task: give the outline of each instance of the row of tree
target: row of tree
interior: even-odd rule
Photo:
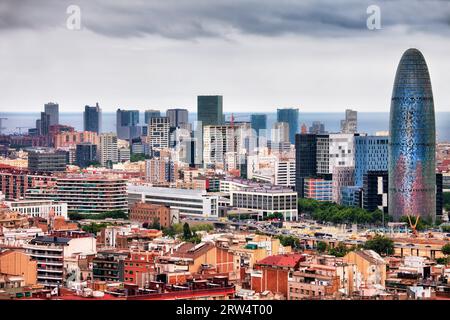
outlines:
[[[348,207],[329,202],[323,202],[312,199],[300,198],[298,201],[298,208],[300,212],[310,214],[313,219],[323,222],[330,222],[338,224],[345,223],[372,224],[377,224],[383,221],[383,212],[377,208],[373,213],[358,207]],[[386,214],[385,216],[386,221],[389,220]]]

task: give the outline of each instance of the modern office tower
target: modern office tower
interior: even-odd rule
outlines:
[[[258,138],[261,135],[266,135],[265,130],[267,130],[267,115],[265,114],[252,114],[251,117],[251,127],[255,132]]]
[[[212,95],[210,96],[197,96],[197,120],[202,122],[202,126],[213,125],[220,125],[224,124],[223,105],[223,96],[216,96]]]
[[[148,126],[148,131],[149,143],[151,148],[169,148],[169,143],[170,123],[168,117],[154,117],[150,119],[150,123]]]
[[[304,178],[315,177],[317,174],[317,146],[316,135],[312,134],[295,134],[295,145],[296,163],[295,161],[296,171],[295,183],[297,194],[298,192],[299,197],[304,197]]]
[[[332,202],[332,180],[327,180],[323,178],[304,178],[304,198],[313,199],[320,201],[325,201]]]
[[[372,212],[379,209],[385,213],[388,213],[388,173],[385,169],[384,171],[368,171],[364,173],[363,178],[363,198],[362,206],[366,211]]]
[[[317,165],[316,163],[317,170],[317,174],[323,175],[324,174],[331,174],[330,167],[329,162],[330,164],[330,152],[329,148],[330,140],[330,136],[327,134],[318,134],[320,135],[316,135],[316,142],[317,146],[316,148],[317,154],[316,152],[316,157]]]
[[[100,134],[101,130],[101,110],[98,103],[96,103],[96,106],[90,106],[86,105],[85,108],[83,116],[84,126],[84,131],[97,132],[95,133]]]
[[[49,122],[49,126],[58,125],[59,123],[59,105],[56,103],[50,102],[44,105],[44,113],[50,116]]]
[[[362,199],[362,187],[356,186],[346,186],[341,188],[341,205],[349,207],[361,207]]]
[[[97,160],[97,146],[98,145],[87,142],[83,142],[85,143],[80,143],[76,145],[76,164],[80,167],[82,168],[87,167]]]
[[[177,175],[177,165],[170,158],[166,157],[167,158],[154,158],[146,161],[146,175],[145,173],[146,181],[155,184],[168,184],[176,181]]]
[[[41,112],[40,117],[40,119],[36,121],[36,124],[39,134],[44,136],[49,134],[50,130],[50,115],[44,112]]]
[[[280,122],[285,122],[289,124],[289,140],[291,144],[295,144],[295,134],[299,133],[299,109],[297,108],[286,108],[284,109],[277,109],[277,121]]]
[[[388,146],[389,138],[386,136],[355,136],[355,185],[359,186],[363,186],[363,175],[368,171],[387,171],[388,163]]]
[[[141,133],[141,128],[142,127],[138,126],[139,120],[139,110],[125,110],[117,109],[116,115],[116,119],[117,135],[118,139],[126,140],[130,140],[134,138],[139,137]]]
[[[166,115],[169,119],[170,127],[175,128],[181,128],[188,129],[189,127],[188,114],[188,110],[186,109],[181,109],[175,108],[177,109],[169,109],[166,111]]]
[[[161,115],[161,114],[159,110],[149,109],[150,110],[145,110],[144,115],[144,121],[146,125],[150,124],[150,122],[151,118],[156,117],[160,117]]]
[[[314,121],[309,129],[309,133],[314,134],[324,134],[325,132],[325,127],[323,123],[319,121]]]
[[[406,215],[412,215],[434,220],[436,216],[436,195],[435,152],[436,140],[434,106],[431,82],[426,62],[421,52],[416,49],[408,49],[403,55],[397,69],[391,102],[390,119],[389,168],[389,215],[397,220]]]
[[[332,171],[332,179],[333,183],[332,198],[333,202],[338,203],[336,204],[341,204],[342,196],[342,188],[349,186],[354,186],[354,166],[335,166]]]
[[[354,151],[354,134],[329,134],[329,172],[332,173],[333,172],[333,168],[339,166],[354,167],[355,160]]]
[[[272,127],[271,138],[271,142],[274,143],[280,143],[289,142],[289,124],[286,122],[275,122]]]
[[[28,153],[28,170],[32,172],[39,173],[64,172],[68,163],[68,156],[67,152],[63,151],[48,149],[34,149]]]
[[[341,133],[351,133],[353,134],[357,132],[357,111],[352,110],[348,108],[345,112],[345,120],[341,120]]]
[[[104,133],[100,135],[99,152],[99,158],[101,166],[106,166],[107,164],[111,165],[118,162],[118,146],[117,135],[113,133]]]

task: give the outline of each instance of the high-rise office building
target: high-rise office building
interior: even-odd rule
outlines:
[[[99,154],[99,159],[102,166],[111,165],[118,162],[118,146],[117,135],[113,133],[104,133],[100,135]]]
[[[341,120],[341,133],[356,133],[357,131],[357,111],[355,111],[350,109],[346,109],[345,114],[345,120]]]
[[[309,133],[314,134],[324,134],[325,132],[325,127],[323,123],[319,121],[314,121],[309,129]]]
[[[363,186],[363,175],[368,171],[387,171],[388,161],[388,136],[355,136],[355,185],[359,186]]]
[[[390,120],[389,165],[389,214],[396,220],[405,215],[421,216],[423,218],[434,220],[436,215],[436,194],[435,151],[436,139],[434,106],[431,82],[426,62],[421,52],[416,49],[408,49],[401,58],[396,74],[391,101]]]
[[[170,122],[168,117],[152,117],[150,123],[148,126],[148,131],[149,143],[152,148],[168,148],[169,145]]]
[[[96,103],[96,106],[90,106],[86,105],[85,108],[83,116],[84,126],[84,131],[97,132],[95,133],[100,134],[101,130],[101,110],[98,103]]]
[[[277,121],[280,122],[285,122],[289,124],[289,140],[291,144],[295,144],[295,136],[299,131],[299,109],[295,108],[286,108],[284,109],[277,109]]]
[[[316,135],[316,142],[317,146],[316,148],[317,152],[316,156],[317,166],[317,171],[318,175],[331,174],[330,167],[329,162],[330,164],[330,136],[327,134],[318,134],[320,135]]]
[[[80,143],[76,145],[76,163],[79,167],[83,168],[88,166],[92,164],[93,162],[97,160],[97,145],[87,142],[83,142],[85,143]]]
[[[141,128],[142,127],[138,126],[139,120],[139,110],[125,110],[117,109],[116,115],[117,137],[123,140],[130,140],[139,137],[141,134]]]
[[[50,126],[57,125],[59,124],[59,105],[56,103],[50,102],[44,105],[44,112],[48,115],[50,120],[49,119]]]
[[[363,174],[363,191],[362,204],[364,209],[370,212],[372,212],[379,209],[385,213],[388,213],[388,172],[385,170],[381,171],[368,171]]]
[[[296,134],[295,138],[295,146],[296,158],[295,165],[296,169],[295,182],[296,190],[299,196],[300,197],[304,197],[304,179],[307,178],[315,177],[317,173],[316,160],[317,147],[316,140],[316,135],[312,134]]]
[[[188,110],[186,109],[182,109],[176,108],[174,109],[168,109],[166,112],[166,117],[168,117],[170,125],[170,127],[175,128],[181,128],[188,129],[189,125],[188,116]]]
[[[41,112],[40,117],[41,118],[36,121],[36,124],[39,134],[44,136],[49,134],[50,130],[50,115],[44,112]]]
[[[329,134],[329,173],[333,172],[333,168],[340,166],[354,167],[354,162],[355,158],[354,153],[354,142],[355,134],[344,134]]]
[[[161,116],[161,112],[159,110],[149,109],[150,110],[145,110],[144,115],[144,121],[146,125],[150,124],[151,118],[155,117],[159,117]]]
[[[202,122],[202,126],[213,125],[221,125],[224,123],[223,106],[223,96],[216,96],[212,95],[210,96],[197,96],[197,120]]]
[[[267,115],[265,114],[252,114],[251,117],[251,127],[255,132],[258,137],[261,135],[265,135],[266,133],[263,131],[267,130]]]
[[[338,204],[342,204],[342,188],[350,186],[354,186],[354,167],[350,166],[334,166],[332,172],[332,186],[333,184],[332,196],[333,202]]]

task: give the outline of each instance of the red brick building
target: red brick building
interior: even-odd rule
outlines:
[[[140,286],[141,288],[145,283],[146,281],[150,281],[150,274],[155,272],[155,258],[158,254],[156,252],[148,251],[136,251],[138,252],[131,251],[129,257],[124,260],[124,281],[127,283],[132,283]]]
[[[293,273],[299,266],[300,262],[304,261],[305,257],[300,254],[282,254],[280,255],[275,255],[267,257],[259,261],[255,264],[254,269],[251,274],[251,289],[257,292],[263,292],[267,290],[277,294],[281,294],[286,298],[288,294],[288,281],[289,275]]]
[[[145,203],[136,203],[130,210],[130,220],[135,221],[142,223],[146,223],[151,224],[155,221],[158,220],[161,227],[168,227],[171,225],[170,212],[170,208],[165,206],[155,204]]]

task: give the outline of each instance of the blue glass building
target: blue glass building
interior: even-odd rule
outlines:
[[[252,114],[251,117],[251,127],[256,133],[259,138],[260,135],[264,135],[264,131],[261,130],[267,130],[267,115],[265,114]]]
[[[359,186],[363,186],[363,175],[369,171],[387,171],[388,163],[388,144],[389,138],[386,136],[355,136],[355,185]]]
[[[431,82],[426,62],[421,52],[416,49],[408,49],[403,55],[397,69],[391,102],[390,119],[389,166],[389,214],[397,220],[402,216],[409,215],[420,216],[424,218],[434,220],[436,213],[436,185],[435,162],[435,144],[436,139],[434,106]]]
[[[277,109],[277,122],[283,122],[288,123],[289,127],[289,140],[291,144],[295,144],[295,136],[299,131],[299,109],[297,108],[287,108],[285,109]]]

